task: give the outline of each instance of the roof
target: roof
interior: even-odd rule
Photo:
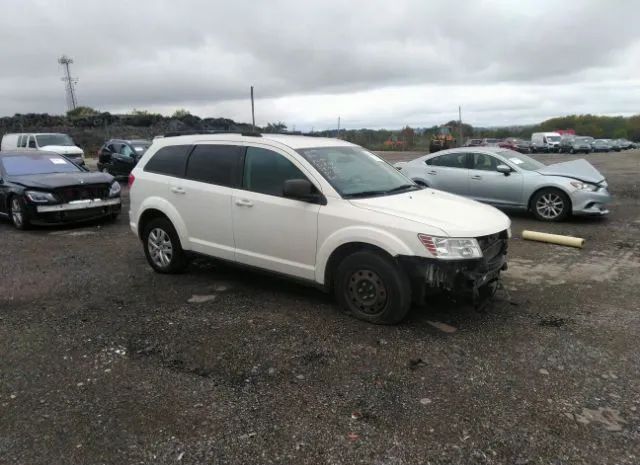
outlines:
[[[248,142],[260,143],[261,142],[275,142],[289,147],[293,149],[298,149],[316,147],[347,146],[352,146],[353,144],[339,139],[296,135],[263,133],[260,137],[252,136],[246,136],[239,133],[218,133],[214,134],[201,134],[167,137],[154,139],[154,144],[168,145],[179,144],[188,144],[205,141],[225,141]]]
[[[500,153],[510,150],[505,148],[497,146],[474,146],[472,147],[461,147],[444,150],[433,153],[429,155],[435,155],[447,153],[467,152],[471,150],[474,152],[495,153]]]
[[[149,145],[152,141],[148,139],[125,139],[113,138],[106,141],[109,142],[123,142],[132,144],[133,143],[149,143]]]

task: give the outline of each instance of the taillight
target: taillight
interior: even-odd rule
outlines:
[[[134,177],[133,173],[130,173],[128,179],[128,184],[129,188],[131,188],[135,180],[135,175]]]

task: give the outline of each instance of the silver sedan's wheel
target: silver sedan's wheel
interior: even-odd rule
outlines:
[[[549,188],[541,191],[536,194],[532,202],[532,210],[537,218],[544,221],[559,221],[565,218],[570,212],[570,201],[566,194],[557,189]]]
[[[171,263],[173,256],[173,246],[169,234],[161,228],[153,228],[148,236],[147,244],[149,255],[154,264],[159,268],[168,268]]]

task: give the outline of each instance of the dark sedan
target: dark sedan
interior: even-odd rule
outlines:
[[[93,173],[75,164],[63,156],[48,152],[27,153],[18,151],[0,152],[0,216],[8,217],[17,229],[25,229],[34,224],[60,224],[102,218],[116,218],[121,209],[120,186],[111,175],[104,173]]]
[[[148,140],[132,140],[112,139],[104,143],[98,152],[98,162],[97,166],[99,171],[107,172],[115,176],[128,176],[133,168],[152,143]]]
[[[520,153],[531,153],[531,142],[527,141],[517,138],[508,138],[503,141],[498,143],[499,147],[508,149],[516,151]]]

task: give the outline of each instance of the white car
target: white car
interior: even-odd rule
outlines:
[[[414,301],[422,301],[430,288],[478,297],[492,295],[501,271],[506,268],[506,252],[510,226],[509,218],[493,207],[451,194],[418,186],[379,157],[356,145],[336,139],[270,134],[197,134],[156,139],[130,174],[130,226],[141,240],[149,263],[158,273],[182,272],[192,255],[199,254],[285,275],[312,283],[327,291],[333,291],[342,307],[356,317],[375,323],[391,324],[401,321]]]
[[[40,151],[62,155],[79,165],[85,165],[84,153],[82,149],[78,147],[69,135],[61,133],[14,133],[4,135],[0,144],[0,149],[3,151],[17,150],[34,151]]]

